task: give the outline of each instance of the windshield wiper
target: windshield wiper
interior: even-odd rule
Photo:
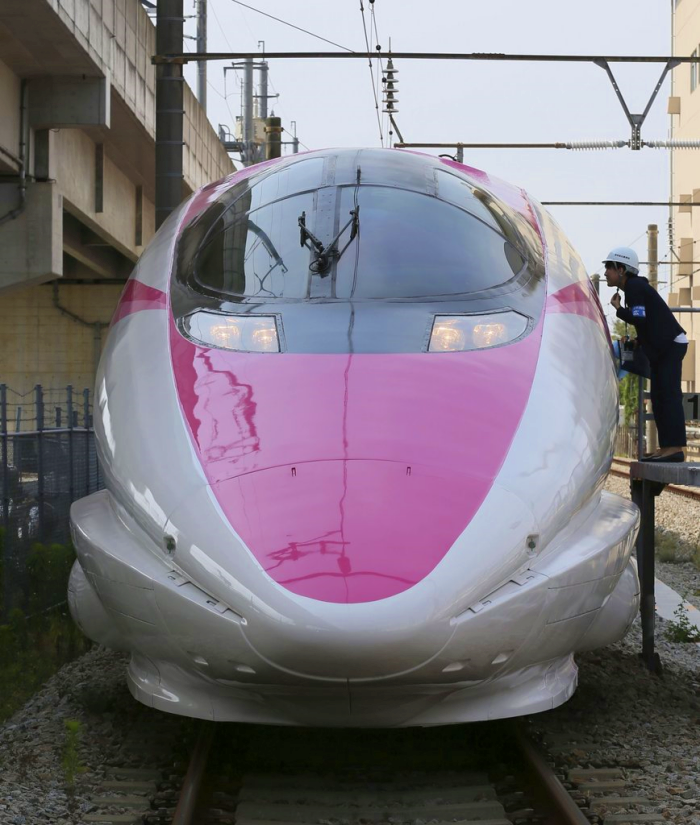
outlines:
[[[297,222],[300,228],[300,240],[301,246],[315,252],[316,256],[310,265],[310,270],[324,276],[333,258],[340,258],[342,254],[359,232],[359,204],[350,213],[350,219],[340,230],[334,239],[326,247],[306,226],[306,213],[303,211]],[[348,227],[351,227],[350,237],[348,243],[342,250],[338,251],[338,242]]]

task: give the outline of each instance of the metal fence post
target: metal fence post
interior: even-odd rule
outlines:
[[[637,440],[637,457],[639,461],[643,457],[644,449],[645,421],[644,386],[646,380],[640,376],[637,379],[638,389]]]
[[[89,418],[89,389],[85,388],[83,391],[83,412],[85,435],[85,495],[89,495],[90,491],[90,463],[89,459],[90,445]]]
[[[68,450],[69,472],[69,500],[71,504],[74,500],[74,451],[73,436],[74,422],[73,399],[73,389],[72,385],[68,385],[66,389],[66,396],[68,424]]]
[[[641,526],[638,559],[641,554],[640,608],[642,623],[642,657],[648,669],[658,673],[660,664],[654,647],[655,613],[655,538],[654,534],[655,526],[655,499],[652,481],[644,480],[642,486]]]
[[[95,475],[95,486],[94,490],[97,491],[100,487],[99,469],[99,464],[97,448],[95,437],[94,424],[94,393],[93,395],[93,413],[91,417],[92,440],[91,441],[93,447],[94,453]]]
[[[35,388],[35,399],[37,434],[37,491],[39,522],[39,537],[42,542],[46,540],[45,533],[44,492],[44,460],[43,449],[44,411],[43,390],[41,385],[37,384]]]
[[[11,558],[10,554],[9,517],[9,505],[10,501],[9,486],[7,415],[7,388],[5,384],[0,384],[0,420],[2,443],[2,480],[3,536],[2,547],[3,583],[2,606],[1,614],[4,620],[8,615],[10,608],[10,596],[11,592],[10,581]]]

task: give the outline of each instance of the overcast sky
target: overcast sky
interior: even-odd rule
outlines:
[[[396,121],[407,142],[552,142],[599,139],[628,140],[630,128],[605,72],[594,64],[506,63],[439,61],[397,61],[400,103]],[[380,45],[398,51],[419,51],[621,55],[667,55],[671,53],[671,0],[588,0],[584,3],[558,0],[429,0],[375,0],[373,6]],[[636,152],[625,149],[601,151],[533,150],[465,150],[465,162],[525,188],[538,200],[668,200],[669,166],[667,151],[646,149]],[[270,104],[287,129],[295,119],[300,140],[310,149],[338,146],[382,146],[367,62],[359,60],[270,61],[270,82],[281,98]],[[592,275],[611,247],[631,244],[646,261],[646,226],[651,223],[659,224],[659,258],[668,256],[667,208],[551,207]],[[337,48],[228,0],[209,0],[208,51],[256,51],[262,39],[268,51],[300,50],[317,52]],[[360,0],[244,0],[248,4],[355,51],[366,50]],[[224,82],[223,63],[209,63],[208,115],[213,125],[233,125],[234,116],[240,113],[240,88],[231,71]],[[661,64],[615,64],[611,65],[632,112],[642,112],[663,68]],[[671,83],[667,78],[641,132],[646,139],[667,139],[670,119],[665,111]],[[366,24],[373,39],[370,1],[363,0]],[[602,296],[609,318],[614,314],[608,303],[611,293],[605,289]],[[195,89],[195,65],[186,68],[186,76]],[[195,35],[195,20],[188,20],[185,33]],[[184,0],[190,14],[195,0]],[[660,279],[665,280],[668,267],[661,267]],[[187,48],[195,51],[195,41],[187,40]]]

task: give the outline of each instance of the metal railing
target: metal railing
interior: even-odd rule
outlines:
[[[96,453],[92,420],[92,393],[87,388],[77,394],[71,386],[58,390],[36,386],[28,393],[20,394],[0,383],[0,526],[1,530],[0,555],[0,615],[6,618],[11,610],[18,608],[24,612],[49,608],[38,592],[42,587],[44,567],[53,561],[44,551],[46,547],[59,546],[54,555],[63,557],[70,542],[69,511],[71,502],[104,487]],[[55,601],[56,595],[47,588],[47,599]],[[38,552],[44,552],[42,562],[38,562]]]

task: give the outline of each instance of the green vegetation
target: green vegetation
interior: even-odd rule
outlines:
[[[639,382],[640,378],[635,375],[629,374],[624,377],[620,383],[620,403],[624,408],[624,425],[629,426],[636,422],[638,404]]]
[[[624,425],[629,426],[636,421],[638,405],[639,381],[639,377],[635,375],[629,374],[620,382],[620,403],[624,408]],[[629,333],[624,322],[618,319],[614,324],[612,336],[613,340],[619,340]]]
[[[655,554],[658,560],[665,563],[678,564],[689,561],[691,556],[691,548],[683,541],[679,535],[666,529],[657,527],[655,531]]]
[[[66,738],[63,750],[62,763],[66,785],[73,787],[75,780],[77,774],[82,772],[86,769],[81,765],[78,753],[78,745],[82,730],[82,726],[79,720],[72,719],[64,720],[66,731]]]
[[[689,542],[673,531],[663,528],[657,527],[655,533],[655,555],[659,561],[674,564],[691,563],[700,570],[700,544],[697,540],[693,542]]]
[[[682,643],[689,643],[700,642],[700,633],[695,626],[690,623],[687,610],[682,602],[674,612],[675,620],[670,621],[666,630],[666,636],[671,642]]]
[[[75,555],[72,546],[34,544],[27,557],[26,564],[11,595],[13,606],[6,612],[0,602],[0,608],[5,616],[4,623],[0,624],[0,721],[10,716],[30,698],[42,684],[64,664],[87,650],[90,643],[82,635],[70,617],[66,601],[68,578]]]

